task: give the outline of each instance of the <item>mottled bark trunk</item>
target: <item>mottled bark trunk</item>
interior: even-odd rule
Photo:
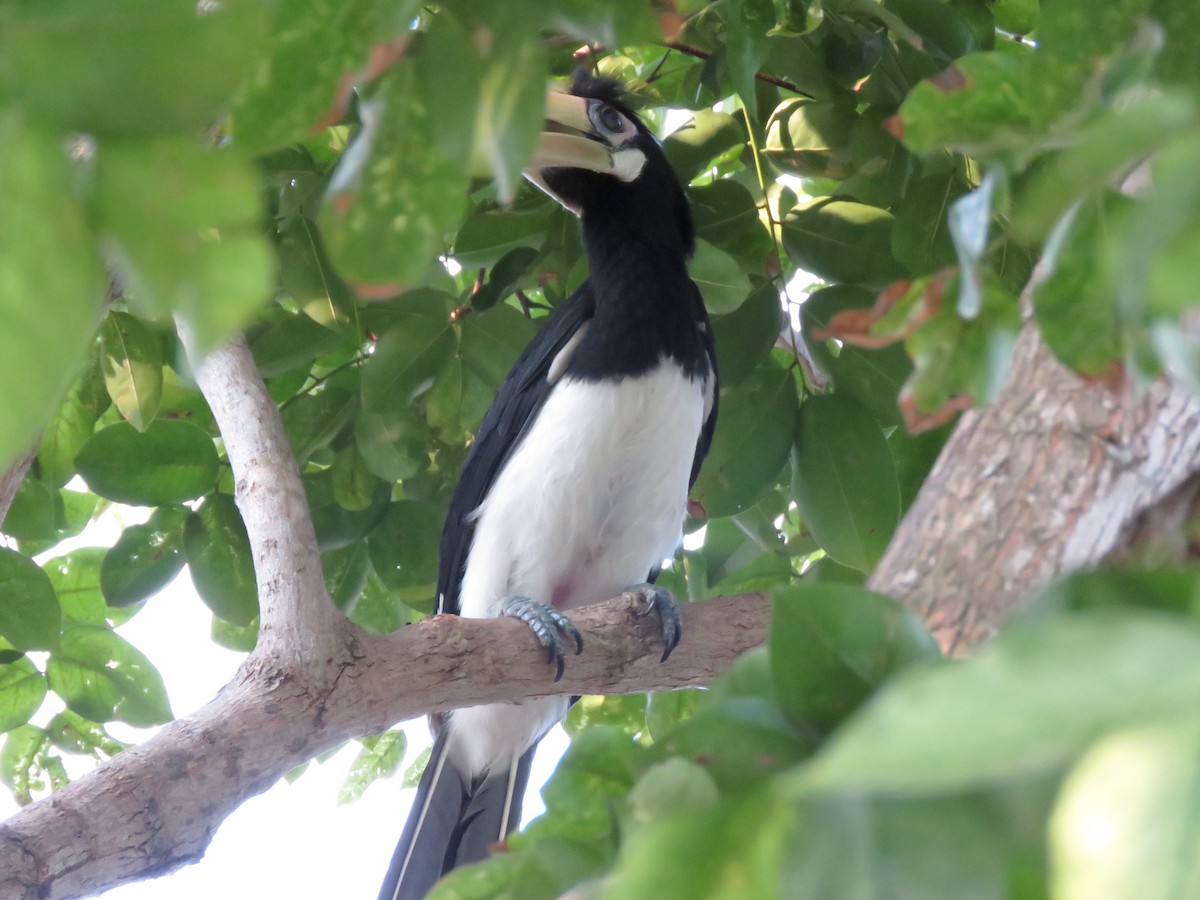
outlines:
[[[1142,395],[1084,380],[1058,362],[1030,323],[1019,338],[1008,382],[993,405],[964,414],[868,584],[909,606],[924,618],[947,653],[962,653],[988,637],[1023,597],[1060,574],[1094,566],[1123,548],[1138,522],[1200,469],[1200,398],[1168,379],[1159,379]]]

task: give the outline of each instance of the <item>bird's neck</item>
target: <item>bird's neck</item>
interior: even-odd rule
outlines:
[[[704,312],[695,288],[687,275],[687,253],[680,240],[667,232],[627,218],[604,227],[604,223],[588,222],[585,216],[583,234],[590,270],[589,280],[594,301],[594,312],[586,340],[577,351],[571,371],[579,377],[611,378],[615,376],[637,376],[658,366],[665,357],[673,360],[690,376],[704,378],[709,369],[701,334]]]
[[[688,315],[685,300],[690,289],[687,267],[687,252],[677,237],[670,231],[654,227],[654,222],[625,220],[614,223],[592,220],[585,216],[582,231],[592,287],[597,299],[596,317],[633,323],[649,317],[658,320]]]

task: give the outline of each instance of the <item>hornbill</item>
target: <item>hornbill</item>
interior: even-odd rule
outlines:
[[[548,320],[515,363],[480,425],[449,508],[440,547],[438,611],[474,617],[513,615],[529,624],[561,678],[565,647],[582,650],[581,636],[562,612],[634,589],[662,620],[663,661],[679,640],[679,617],[674,597],[652,583],[680,540],[688,494],[710,445],[716,419],[717,376],[713,338],[703,302],[685,267],[695,245],[689,204],[656,139],[621,100],[619,83],[578,72],[568,93],[550,91],[545,128],[525,176],[580,218],[590,277]],[[480,859],[517,824],[535,744],[568,711],[568,697],[458,710],[433,719],[434,746],[379,899],[421,898],[451,868]]]

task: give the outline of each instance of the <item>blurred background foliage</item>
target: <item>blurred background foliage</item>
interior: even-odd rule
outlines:
[[[2,525],[0,586],[0,776],[23,803],[66,779],[64,755],[105,758],[120,750],[104,723],[158,724],[173,715],[155,668],[118,630],[186,565],[221,645],[250,650],[258,618],[252,564],[221,442],[180,350],[171,317],[184,316],[209,347],[242,330],[282,414],[310,501],[331,596],[361,628],[386,633],[431,611],[441,519],[473,431],[506,371],[540,323],[587,275],[575,222],[519,177],[542,120],[546,84],[582,64],[625,81],[630,102],[656,131],[692,200],[700,240],[691,270],[713,315],[723,385],[717,441],[693,496],[688,543],[662,580],[683,597],[767,589],[775,598],[771,639],[709,692],[582,700],[571,713],[572,748],[545,793],[549,811],[492,863],[457,873],[439,896],[556,896],[575,884],[614,897],[1156,898],[1198,896],[1200,635],[1193,572],[1142,571],[1078,576],[1053,587],[975,660],[947,664],[918,620],[862,586],[933,463],[958,410],[987,401],[1004,379],[1024,300],[1057,357],[1088,376],[1144,383],[1164,369],[1196,382],[1200,356],[1179,323],[1193,305],[1200,248],[1200,44],[1192,0],[662,0],[414,3],[410,0],[13,0],[0,7],[0,385],[0,457],[6,466],[32,446],[37,454]],[[114,502],[155,508],[107,549],[54,550]],[[404,740],[394,733],[367,740],[346,797],[402,765]]]

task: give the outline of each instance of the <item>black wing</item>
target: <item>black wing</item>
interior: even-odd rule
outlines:
[[[692,303],[694,314],[701,333],[703,346],[708,359],[711,383],[712,404],[707,417],[703,422],[694,457],[689,480],[689,490],[694,484],[699,474],[702,464],[710,449],[717,421],[719,386],[715,345],[712,329],[700,291],[692,281]]]
[[[551,316],[522,353],[505,379],[478,429],[450,504],[441,539],[438,587],[438,612],[458,614],[459,610],[459,591],[475,528],[472,514],[486,497],[505,462],[518,445],[552,389],[547,374],[555,358],[581,326],[593,316],[595,302],[586,282]]]

